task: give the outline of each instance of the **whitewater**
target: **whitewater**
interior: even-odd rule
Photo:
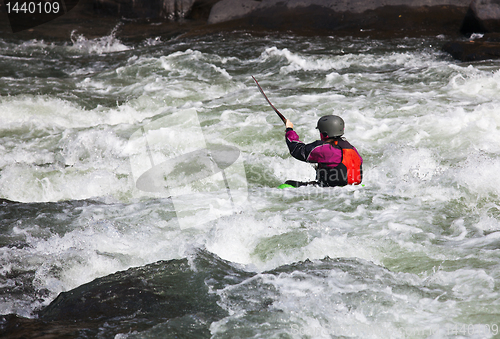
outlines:
[[[500,338],[500,62],[459,63],[440,50],[447,36],[378,40],[352,37],[304,37],[284,34],[219,33],[197,38],[149,38],[140,43],[121,41],[112,34],[92,40],[75,33],[66,42],[0,40],[0,331],[8,327],[10,314],[34,320],[71,322],[71,336],[83,338]],[[286,180],[314,181],[315,168],[290,157],[284,140],[285,126],[268,105],[251,78],[254,75],[274,105],[293,122],[302,142],[311,142],[319,138],[315,123],[322,115],[339,114],[346,121],[345,138],[359,150],[363,160],[363,185],[333,188],[301,187],[295,189],[276,188]],[[115,298],[91,297],[101,307],[112,305],[108,313],[91,314],[92,308],[78,307],[92,296],[100,296],[114,290]],[[230,161],[211,169],[203,159],[222,154]],[[71,291],[74,301],[65,299],[58,304],[60,293]],[[73,313],[64,313],[69,304]]]

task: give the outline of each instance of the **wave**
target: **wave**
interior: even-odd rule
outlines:
[[[119,27],[118,24],[112,31],[109,35],[102,37],[91,39],[87,39],[82,35],[78,35],[76,31],[72,31],[71,35],[71,39],[72,45],[67,47],[70,52],[76,52],[86,54],[99,54],[97,55],[119,52],[127,51],[133,48],[125,45],[116,37],[116,32]]]

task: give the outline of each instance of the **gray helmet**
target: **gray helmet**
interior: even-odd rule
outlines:
[[[320,133],[324,134],[328,137],[338,137],[344,135],[344,122],[342,118],[338,116],[334,115],[329,115],[321,117],[318,121],[316,129],[319,129]]]

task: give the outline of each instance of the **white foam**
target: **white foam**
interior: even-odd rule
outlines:
[[[87,110],[69,101],[48,96],[41,96],[21,95],[21,96],[1,98],[0,103],[0,122],[3,129],[16,129],[21,127],[30,130],[45,130],[50,131],[60,129],[90,127],[97,126],[103,124],[115,125],[123,123],[136,123],[146,117],[153,115],[158,112],[143,112],[137,109],[130,104],[125,104],[115,108],[104,108],[99,106],[92,110]]]
[[[391,281],[373,285],[337,272],[325,277],[274,275],[260,278],[279,292],[270,308],[314,338],[339,325],[338,336],[367,337],[406,337],[400,330],[436,327],[468,316],[471,303],[478,309],[498,299],[494,288],[495,268],[490,264],[488,270],[469,266],[494,262],[498,239],[498,183],[499,74],[494,65],[476,64],[467,68],[444,59],[439,53],[409,52],[411,41],[401,43],[396,52],[368,53],[313,53],[265,40],[248,58],[228,57],[171,42],[162,55],[147,52],[136,56],[114,36],[91,40],[75,35],[71,53],[92,58],[115,52],[130,52],[118,68],[101,71],[96,66],[74,70],[76,90],[88,97],[127,98],[125,103],[85,108],[58,95],[3,96],[0,101],[0,124],[3,134],[0,149],[0,191],[3,198],[22,201],[53,201],[95,198],[110,204],[84,206],[65,229],[52,230],[36,218],[21,221],[14,233],[25,247],[2,248],[2,272],[21,270],[36,271],[36,288],[50,290],[46,304],[58,293],[112,272],[160,260],[185,257],[187,250],[198,246],[257,272],[306,259],[353,257],[415,274],[393,274]],[[182,230],[172,200],[142,194],[136,189],[126,145],[130,134],[154,120],[174,118],[175,112],[197,108],[200,130],[208,143],[226,142],[237,147],[252,179],[248,203],[236,214],[224,215],[228,208],[219,199],[225,190],[204,191],[196,187],[182,187],[180,193],[186,200],[184,218],[192,217],[198,226]],[[302,141],[309,142],[319,138],[315,126],[318,117],[335,112],[346,120],[346,137],[364,157],[364,187],[277,189],[271,186],[288,179],[314,180],[314,168],[291,157],[285,143],[283,126],[247,74],[249,69],[261,73],[263,87],[274,104],[293,121]],[[40,305],[32,301],[13,300],[0,311],[27,314]],[[164,140],[189,138],[181,127]],[[41,52],[53,46],[33,41],[29,47]],[[446,270],[432,272],[433,261],[446,263]],[[205,209],[198,208],[203,201],[212,199],[215,203]],[[215,334],[224,326],[225,319],[212,326]],[[365,297],[377,295],[381,299],[364,302]],[[358,303],[347,304],[350,297],[359,297]],[[66,219],[66,212],[52,217]],[[433,337],[446,337],[441,330]]]
[[[260,56],[261,62],[265,62],[272,58],[282,58],[289,64],[280,68],[280,74],[287,74],[297,71],[318,71],[341,70],[354,66],[369,67],[383,67],[387,66],[394,67],[403,67],[406,71],[410,70],[429,67],[429,62],[435,63],[430,67],[436,67],[436,62],[434,56],[428,53],[422,52],[416,54],[408,52],[402,53],[392,52],[380,56],[372,54],[367,54],[363,55],[346,53],[341,55],[325,56],[304,55],[300,53],[291,52],[287,47],[282,49],[275,47],[266,48]],[[371,76],[367,74],[363,76]]]
[[[172,207],[166,200],[163,206],[151,206],[138,204],[127,207],[114,206],[115,212],[101,206],[92,205],[80,207],[82,217],[71,221],[72,230],[60,235],[44,229],[44,236],[40,237],[37,230],[21,225],[20,231],[23,232],[27,246],[13,251],[3,251],[2,262],[12,262],[10,270],[35,271],[34,285],[38,289],[48,289],[50,296],[48,302],[58,294],[105,275],[134,266],[138,266],[163,259],[179,258],[185,250],[188,234],[182,234],[175,219],[159,220],[157,214],[164,210],[167,214]],[[137,217],[150,220],[144,224],[133,221]],[[108,219],[115,213],[124,222],[119,222],[116,218],[112,221]],[[177,238],[178,248],[168,245]],[[67,215],[60,214],[61,221],[66,222]]]
[[[463,162],[460,162],[458,168],[455,173],[455,179],[458,184],[465,187],[471,191],[475,197],[487,197],[492,194],[496,196],[500,196],[500,179],[497,174],[500,172],[500,163],[497,161],[496,156],[491,156],[487,155],[482,152],[471,152]]]
[[[230,316],[211,325],[211,332],[218,334],[228,334],[232,328],[226,325],[235,320],[240,327],[254,328],[262,326],[245,313],[240,304],[233,301],[243,298],[248,309],[252,309],[252,303],[258,306],[262,299],[274,301],[269,307],[272,311],[266,319],[266,325],[275,330],[279,329],[291,337],[329,338],[333,335],[338,336],[372,338],[416,336],[424,334],[443,333],[442,328],[446,320],[443,312],[456,304],[452,301],[440,302],[429,297],[422,297],[421,293],[412,293],[423,283],[418,277],[406,274],[390,274],[381,270],[374,272],[369,269],[361,275],[357,275],[349,270],[343,270],[341,265],[338,269],[327,270],[311,267],[304,271],[285,272],[278,274],[262,274],[235,286],[229,286],[219,293],[222,299],[221,304],[230,311]],[[450,310],[447,314],[458,315],[457,311]],[[393,287],[385,285],[389,279]],[[349,265],[360,265],[355,262],[349,262]],[[274,317],[277,312],[280,316]]]
[[[77,52],[87,54],[103,54],[117,52],[127,51],[131,49],[125,45],[118,39],[115,36],[117,27],[107,36],[91,39],[90,40],[86,38],[82,35],[78,35],[75,30],[71,33],[71,37],[72,45],[68,47],[68,50],[72,52]]]
[[[471,99],[477,102],[485,102],[497,98],[500,94],[500,71],[498,70],[492,71],[481,69],[470,64],[467,68],[451,65],[450,67],[459,73],[452,77],[447,87],[450,94],[456,97]]]
[[[452,272],[440,271],[437,272],[427,279],[428,283],[436,283],[440,285],[449,287],[454,295],[461,299],[465,298],[466,299],[474,295],[481,295],[485,296],[489,294],[498,294],[494,292],[495,280],[492,276],[488,274],[482,269],[459,269]]]

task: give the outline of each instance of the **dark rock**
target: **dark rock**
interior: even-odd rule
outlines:
[[[462,24],[461,31],[464,35],[470,35],[473,33],[500,32],[500,0],[473,0],[471,3],[467,13]]]
[[[83,0],[86,4],[91,13],[119,18],[134,19],[160,19],[173,20],[186,17],[189,13],[194,2],[194,0],[158,0],[140,1],[118,0]]]
[[[0,20],[0,31],[3,37],[8,38],[62,40],[68,41],[73,30],[89,39],[108,35],[120,23],[115,36],[125,42],[129,39],[136,40],[159,36],[168,39],[184,34],[193,35],[209,34],[214,32],[242,29],[255,32],[272,30],[292,32],[299,34],[328,34],[381,37],[433,35],[438,34],[457,35],[469,7],[470,0],[352,0],[221,0],[152,0],[148,1],[130,0],[80,0],[77,6],[66,14],[40,26],[19,33],[13,36],[7,22]]]
[[[0,206],[2,205],[13,204],[17,203],[17,202],[6,199],[0,198]]]
[[[220,1],[221,0],[195,0],[195,1],[192,6],[191,9],[190,13],[186,16],[186,19],[193,20],[200,20],[207,21],[209,17],[211,10],[214,5]]]
[[[324,1],[327,5],[320,5],[320,1],[264,1],[242,17],[234,14],[243,12],[240,8],[222,9],[218,6],[213,7],[209,20],[211,22],[220,22],[213,25],[212,30],[226,30],[237,29],[287,31],[299,34],[327,34],[361,36],[369,36],[377,38],[388,38],[398,36],[410,36],[433,35],[441,34],[458,36],[460,27],[468,7],[462,3],[455,5],[418,6],[398,5],[376,7],[371,1],[359,2],[370,6],[355,7],[359,4],[344,2],[344,7],[338,5],[339,1]],[[221,4],[230,2],[225,0]],[[256,1],[250,2],[254,6]]]
[[[211,8],[218,0],[153,0],[149,1],[117,0],[79,0],[77,5],[65,14],[41,25],[14,33],[7,17],[5,7],[0,0],[0,36],[5,39],[17,39],[28,40],[32,39],[54,41],[69,41],[73,31],[90,39],[105,36],[114,31],[117,38],[123,41],[135,41],[153,37],[160,37],[169,39],[198,28],[206,24]],[[189,2],[192,6],[186,6]]]
[[[48,323],[38,319],[34,319],[24,318],[14,314],[10,314],[6,315],[0,315],[0,337],[12,339],[48,339],[71,338],[77,338],[79,334],[79,329],[84,328],[86,325],[82,323],[70,323],[66,322],[60,323]]]
[[[115,36],[123,42],[133,42],[142,41],[147,38],[161,37],[164,41],[175,37],[206,24],[205,20],[199,20],[183,22],[171,21],[164,19],[127,19],[119,18],[101,13],[94,13],[92,9],[89,10],[87,0],[81,0],[79,4],[73,10],[62,16],[54,20],[33,28],[16,33],[12,33],[8,20],[0,20],[0,35],[4,39],[8,39],[58,41],[69,42],[73,32],[77,35],[82,35],[88,39],[93,39],[109,35],[113,32]]]
[[[238,21],[240,26],[255,27],[262,27],[269,29],[289,30],[294,31],[307,29],[312,30],[334,31],[345,30],[408,31],[412,30],[445,33],[449,31],[458,31],[468,8],[469,0],[451,1],[446,0],[426,1],[422,0],[418,1],[399,0],[385,1],[380,0],[368,1],[316,0],[287,0],[239,1],[223,0],[213,7],[208,22],[213,24],[234,21]]]
[[[500,32],[500,0],[473,0],[470,6],[470,8],[478,22],[480,26],[484,32]]]
[[[119,333],[139,332],[146,331],[155,326],[167,328],[172,337],[191,338],[205,338],[210,336],[209,324],[228,315],[218,304],[219,296],[210,292],[210,288],[221,289],[228,285],[238,284],[254,275],[234,267],[229,263],[206,251],[198,250],[191,263],[186,259],[162,261],[116,273],[100,278],[69,291],[61,293],[50,305],[40,311],[37,319],[28,319],[13,315],[0,316],[0,338],[72,338],[95,337],[112,338]]]
[[[123,17],[129,19],[135,19],[139,18],[144,19],[159,19],[157,18],[172,20],[184,18],[190,13],[194,0],[156,0],[140,1],[118,0],[94,0],[94,10],[98,13],[119,17]]]
[[[463,35],[468,36],[469,36],[474,33],[484,33],[485,29],[475,15],[472,9],[471,10],[470,6],[465,16],[461,26],[460,31]]]
[[[126,0],[79,0],[84,1],[89,5],[85,6],[93,13],[119,18],[149,20],[155,20],[159,19],[173,21],[177,21],[185,19],[198,20],[207,20],[211,9],[219,0],[144,0],[140,1]]]
[[[486,33],[488,34],[484,34],[484,35],[481,39],[481,41],[492,42],[500,42],[500,33]]]
[[[262,4],[258,1],[248,0],[222,0],[215,4],[212,8],[208,20],[208,24],[214,24],[228,21],[238,19],[247,15],[252,12]]]
[[[500,58],[500,42],[482,41],[456,41],[447,43],[443,46],[443,50],[448,53],[450,53],[452,57],[458,60],[465,62],[487,60],[492,59],[496,59]]]

